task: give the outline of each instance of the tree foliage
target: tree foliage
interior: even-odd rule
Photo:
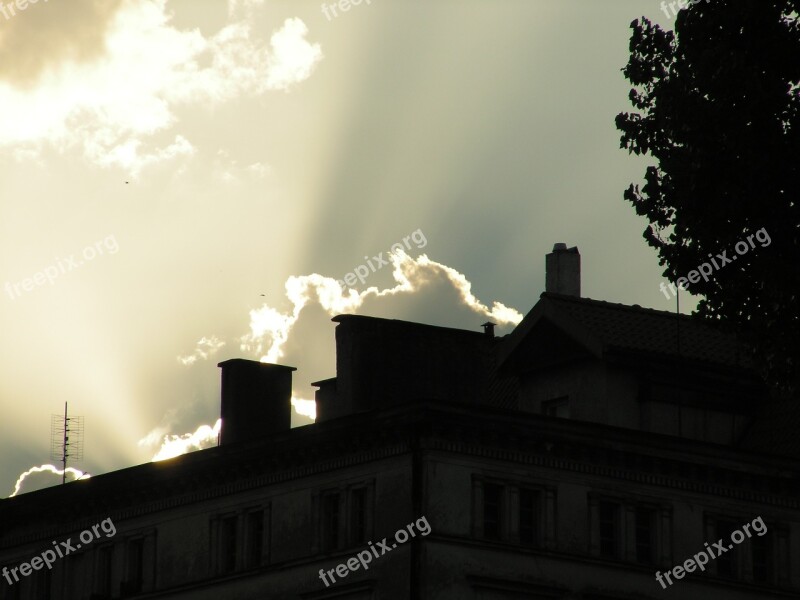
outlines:
[[[797,20],[800,0],[706,0],[679,11],[673,31],[665,31],[644,17],[631,23],[630,60],[622,72],[633,87],[629,97],[636,112],[617,115],[616,124],[622,133],[621,147],[634,154],[652,156],[656,164],[647,167],[642,186],[632,184],[623,195],[649,223],[643,235],[657,251],[666,276],[672,283],[714,258],[719,266],[722,251],[737,258],[715,270],[708,278],[685,284],[690,293],[701,296],[696,315],[718,320],[732,328],[755,348],[755,357],[769,383],[785,389],[796,388],[800,372],[800,88],[800,25]],[[771,239],[768,245],[757,242],[740,256],[734,246],[763,228]]]

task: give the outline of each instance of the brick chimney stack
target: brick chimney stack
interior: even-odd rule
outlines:
[[[552,252],[546,255],[546,292],[580,297],[580,255],[577,247],[567,248],[566,243],[555,243]]]
[[[291,427],[292,372],[297,369],[291,367],[243,359],[232,359],[217,364],[221,369],[221,417],[220,446],[267,437],[272,434],[288,431]]]

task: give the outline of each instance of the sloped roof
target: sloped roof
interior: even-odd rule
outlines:
[[[722,332],[708,323],[691,316],[633,306],[544,292],[539,301],[509,336],[499,360],[501,365],[511,357],[535,326],[543,320],[549,321],[596,357],[601,358],[611,350],[690,360],[694,362],[731,368],[751,368],[745,347],[733,335]]]

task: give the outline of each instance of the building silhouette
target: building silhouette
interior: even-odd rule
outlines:
[[[547,257],[547,291],[510,335],[496,338],[491,322],[478,332],[355,315],[336,316],[336,377],[317,382],[317,422],[290,429],[291,367],[234,359],[220,363],[222,430],[218,447],[0,501],[0,565],[18,572],[0,580],[2,599],[100,600],[113,598],[206,599],[432,599],[451,600],[564,599],[605,600],[679,598],[683,600],[800,598],[800,524],[797,445],[779,422],[790,423],[791,408],[771,400],[736,339],[684,315],[580,298],[580,254],[559,243]],[[109,518],[116,533],[97,535],[90,544],[24,576],[18,566]],[[742,529],[749,525],[744,540],[702,566],[662,583],[655,579]]]

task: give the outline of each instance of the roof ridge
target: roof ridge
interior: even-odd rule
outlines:
[[[676,312],[660,310],[641,306],[637,304],[630,305],[595,299],[584,297],[580,297],[549,292],[543,292],[539,298],[546,298],[579,304],[592,304],[622,311],[633,312],[665,317],[676,318]],[[683,320],[689,320],[697,324],[712,326],[714,321],[690,314],[678,313]]]

